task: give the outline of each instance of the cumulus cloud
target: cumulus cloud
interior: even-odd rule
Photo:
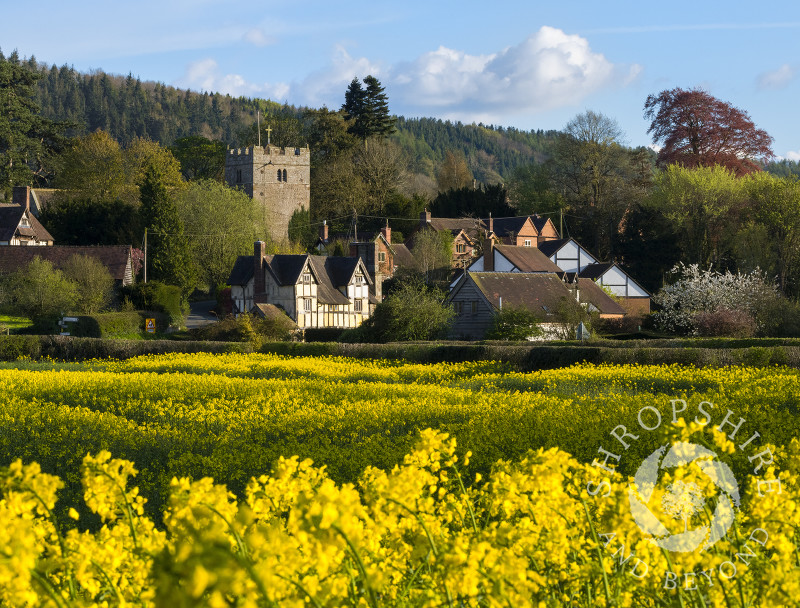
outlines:
[[[786,87],[794,78],[798,70],[788,64],[784,64],[776,70],[765,72],[760,75],[758,79],[758,86],[763,89],[780,89]]]
[[[393,91],[399,92],[404,105],[445,109],[451,114],[462,114],[498,116],[508,113],[534,113],[577,103],[592,92],[614,84],[623,86],[634,80],[642,68],[637,65],[624,67],[615,65],[601,54],[592,51],[587,40],[577,35],[569,35],[559,29],[545,26],[519,44],[490,55],[474,55],[443,47],[423,55],[412,63],[398,67],[393,80]]]
[[[800,161],[800,151],[790,151],[786,154],[785,158],[788,160],[796,162]]]
[[[431,115],[467,121],[500,122],[516,114],[532,114],[566,106],[575,106],[592,93],[609,86],[626,86],[640,74],[641,66],[614,64],[603,55],[592,50],[587,40],[577,35],[570,35],[559,29],[545,26],[520,43],[494,53],[478,55],[442,46],[405,63],[387,67],[366,58],[351,55],[344,46],[336,46],[328,65],[294,82],[275,84],[251,84],[235,74],[222,74],[214,60],[206,59],[190,65],[181,84],[197,89],[218,91],[235,95],[259,95],[300,105],[338,107],[350,80],[371,74],[381,79],[389,94],[393,111],[409,115]]]
[[[218,92],[235,96],[258,96],[273,99],[284,99],[289,93],[289,86],[284,83],[278,83],[272,84],[268,83],[258,84],[248,82],[239,74],[224,74],[214,59],[207,58],[190,63],[185,73],[176,83],[177,86],[199,91]]]

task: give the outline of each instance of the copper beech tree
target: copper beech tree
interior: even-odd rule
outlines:
[[[762,169],[758,161],[771,159],[774,155],[771,147],[773,139],[766,131],[757,128],[747,113],[714,97],[702,89],[687,90],[675,88],[648,97],[645,103],[644,118],[653,120],[647,132],[652,134],[653,143],[662,145],[658,155],[658,164],[663,166],[675,163],[689,168],[718,165],[725,167],[738,175],[750,173]]]

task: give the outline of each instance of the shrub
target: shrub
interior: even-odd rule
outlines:
[[[171,325],[180,324],[187,311],[187,305],[183,299],[181,290],[178,286],[166,285],[157,281],[151,281],[147,283],[139,283],[122,288],[121,295],[123,299],[127,298],[137,310],[150,310],[167,314]]]
[[[723,307],[709,312],[699,312],[694,315],[693,322],[696,334],[700,336],[715,337],[729,337],[744,338],[751,337],[755,334],[756,326],[754,318],[746,312],[739,310],[732,310]]]
[[[9,279],[10,299],[14,310],[33,320],[37,329],[51,331],[57,328],[56,321],[60,315],[71,310],[77,300],[77,288],[75,283],[67,278],[60,270],[54,268],[51,262],[36,257],[26,266],[16,271]]]
[[[541,336],[543,332],[539,326],[541,320],[532,312],[526,308],[507,306],[495,314],[491,326],[484,337],[489,340],[526,340],[532,337]]]
[[[106,266],[95,258],[84,255],[73,255],[66,263],[63,268],[65,276],[75,282],[77,289],[76,310],[85,314],[98,313],[110,304],[113,296],[114,280]]]
[[[288,316],[284,315],[267,318],[261,318],[246,314],[241,314],[237,317],[229,316],[219,321],[188,331],[193,339],[200,340],[250,343],[256,349],[260,348],[265,342],[276,341],[285,341],[291,339],[296,326]]]

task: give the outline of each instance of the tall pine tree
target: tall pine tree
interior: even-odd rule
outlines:
[[[194,287],[196,274],[195,267],[175,202],[165,186],[163,173],[152,164],[146,171],[143,183],[140,187],[141,197],[141,212],[144,223],[148,230],[148,247],[147,256],[148,278],[168,284],[180,286],[185,294]]]
[[[394,132],[396,119],[389,115],[388,98],[385,93],[384,88],[374,76],[368,75],[363,81],[365,89],[356,77],[351,82],[345,94],[345,102],[342,107],[348,124],[348,132],[365,141],[369,138],[375,136],[383,138]]]

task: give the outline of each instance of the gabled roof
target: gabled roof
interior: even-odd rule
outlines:
[[[588,278],[594,280],[600,277],[608,270],[615,265],[613,262],[608,262],[602,263],[598,262],[598,263],[589,264],[584,269],[580,271],[579,276],[581,278]]]
[[[309,254],[277,254],[264,256],[265,265],[273,275],[280,285],[289,285],[296,284],[300,278],[301,273],[306,265]]]
[[[405,244],[397,244],[392,246],[393,248],[394,260],[393,258],[394,265],[401,267],[409,267],[413,266],[415,261],[412,253]]]
[[[574,294],[555,273],[519,273],[497,272],[467,272],[464,277],[454,289],[449,298],[451,300],[462,286],[471,280],[490,305],[499,310],[502,302],[503,307],[511,306],[525,308],[538,315],[543,316],[554,313],[564,298],[573,299]]]
[[[508,245],[495,245],[494,249],[513,264],[517,268],[522,272],[554,272],[558,273],[562,271],[555,263],[550,260],[548,256],[535,247],[523,247]]]
[[[538,249],[547,256],[550,257],[558,251],[568,243],[571,239],[562,238],[562,239],[547,240],[542,242],[538,244]]]
[[[518,234],[528,220],[529,216],[520,216],[518,217],[494,218],[492,221],[493,232],[500,238],[507,237]],[[484,218],[483,223],[488,226],[489,220]]]
[[[246,285],[249,281],[253,279],[254,271],[254,256],[239,256],[236,261],[227,282],[228,285],[232,285],[241,286]]]
[[[609,296],[602,288],[592,280],[588,279],[578,279],[579,298],[581,302],[588,302],[598,310],[601,315],[617,315],[621,316],[626,314],[626,310]]]
[[[530,217],[535,228],[540,234],[548,222],[552,222],[549,218],[545,218],[537,215],[532,215]]]
[[[443,231],[448,230],[452,232],[455,236],[462,230],[469,234],[478,231],[486,230],[486,224],[481,219],[475,218],[434,218],[433,216],[428,224],[437,231]]]
[[[32,213],[28,213],[27,216],[30,224],[30,228],[19,226],[25,214],[25,210],[21,205],[15,204],[0,204],[0,241],[11,241],[18,229],[21,235],[41,241],[55,241],[50,234]]]
[[[35,256],[49,261],[57,268],[61,268],[73,255],[85,255],[96,259],[105,265],[115,280],[124,281],[130,268],[131,252],[131,246],[2,246],[0,250],[0,273],[6,273],[13,272],[23,267],[32,261]]]

